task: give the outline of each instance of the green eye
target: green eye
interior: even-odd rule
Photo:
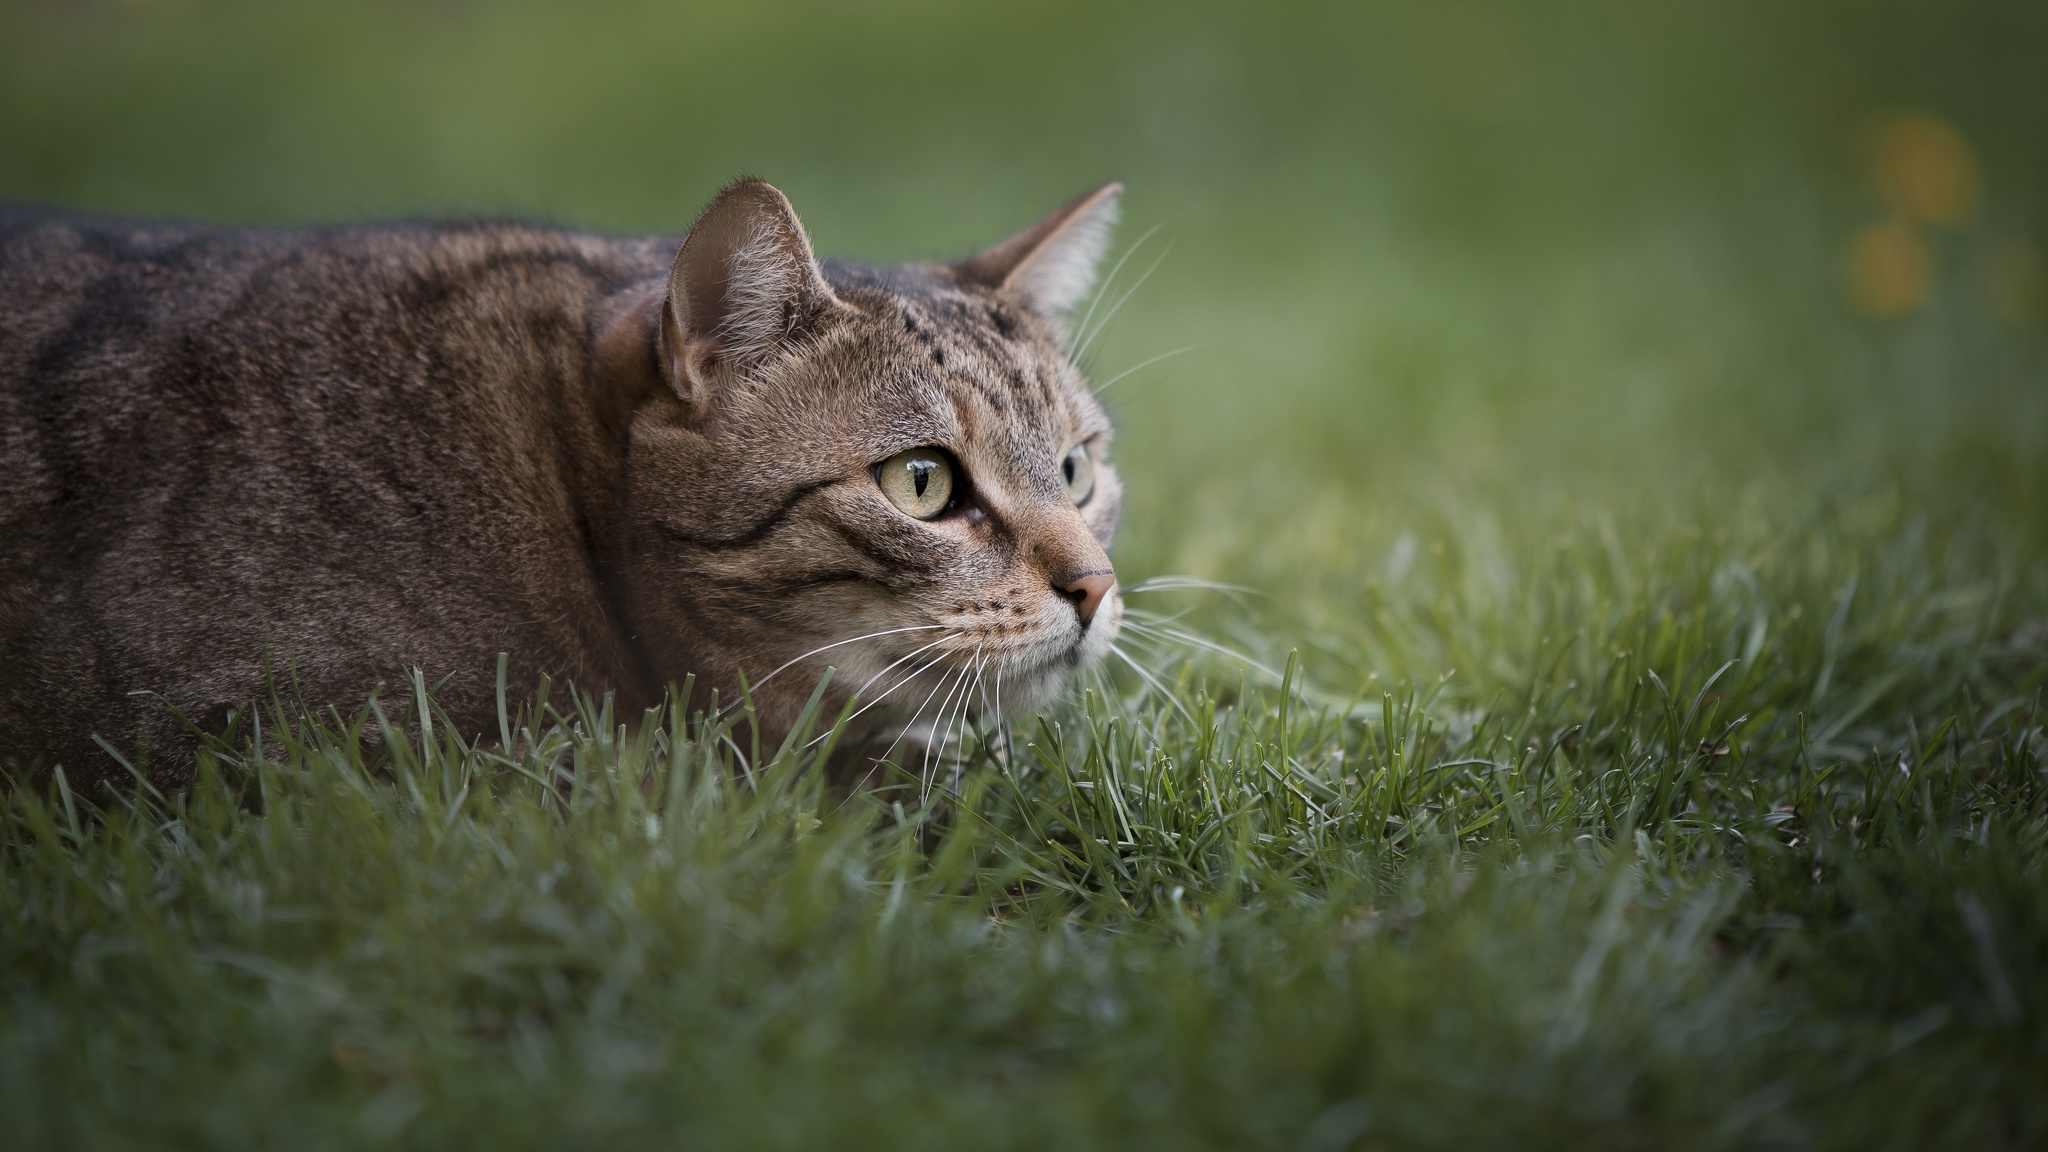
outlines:
[[[931,448],[916,448],[897,454],[877,466],[876,478],[882,491],[901,511],[919,520],[931,520],[946,511],[950,504],[954,486],[953,470],[947,458]]]
[[[1086,446],[1082,445],[1072,449],[1062,461],[1061,469],[1066,491],[1077,506],[1085,503],[1091,494],[1094,486],[1094,469],[1091,457]]]

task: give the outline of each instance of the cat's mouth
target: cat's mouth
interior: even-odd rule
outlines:
[[[856,701],[856,713],[900,738],[930,744],[958,738],[962,727],[987,721],[1006,722],[1026,717],[1053,703],[1081,673],[1102,661],[1112,651],[1124,612],[1121,596],[1112,589],[1084,626],[1064,604],[1064,622],[1049,608],[1045,619],[1025,621],[982,605],[945,614],[932,623],[896,629],[864,659],[846,660],[861,676],[848,682]]]
[[[1052,704],[1071,684],[1076,676],[1104,660],[1112,652],[1124,611],[1121,597],[1114,589],[1106,595],[1091,621],[1082,626],[1071,614],[1057,624],[1025,630],[964,630],[953,645],[955,675],[973,684],[972,699],[962,706],[967,715],[978,716],[999,711],[1004,716],[1024,716]]]

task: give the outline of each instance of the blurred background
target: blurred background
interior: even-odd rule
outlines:
[[[399,216],[515,215],[608,232],[679,231],[724,180],[753,172],[788,191],[823,253],[888,260],[965,255],[1110,176],[1129,180],[1122,244],[1136,243],[1097,312],[1122,304],[1086,356],[1123,428],[1118,450],[1132,492],[1118,559],[1128,578],[1170,571],[1245,581],[1341,613],[1352,589],[1403,576],[1449,535],[1510,565],[1559,525],[1593,525],[1626,551],[1632,525],[1713,532],[1746,507],[1784,532],[1840,519],[1981,538],[1986,547],[2038,557],[2048,490],[2048,6],[2036,3],[1433,2],[1361,4],[789,2],[322,3],[0,2],[0,196],[131,215],[279,224]]]

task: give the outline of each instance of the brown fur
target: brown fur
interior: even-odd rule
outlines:
[[[787,723],[831,664],[838,700],[873,677],[869,698],[924,668],[871,716],[899,728],[945,675],[1015,709],[1039,704],[1113,636],[1120,610],[1114,595],[1085,624],[1076,582],[1105,571],[1121,490],[1100,451],[1110,432],[1103,412],[1062,349],[1064,314],[1093,270],[1116,187],[1077,200],[1020,236],[962,265],[821,265],[779,191],[742,180],[709,206],[684,240],[613,240],[507,223],[257,231],[131,223],[50,212],[0,209],[0,758],[91,777],[111,768],[91,737],[144,752],[152,777],[174,783],[190,775],[193,739],[172,705],[208,727],[266,692],[267,666],[314,703],[353,706],[410,665],[447,680],[439,700],[469,733],[495,731],[495,655],[510,653],[515,685],[546,674],[644,706],[689,672],[732,695],[746,676],[771,726]],[[920,445],[948,451],[964,475],[957,509],[927,523],[890,505],[873,478],[878,461]],[[1077,508],[1060,484],[1063,454],[1090,443],[1099,468],[1095,494]]]

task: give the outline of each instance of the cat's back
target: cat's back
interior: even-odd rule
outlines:
[[[174,686],[206,669],[193,697],[244,700],[268,647],[339,663],[326,683],[342,698],[407,662],[487,666],[492,652],[524,646],[549,670],[607,663],[588,553],[610,505],[619,427],[588,394],[589,328],[607,296],[666,269],[662,240],[614,240],[510,223],[409,224],[281,230],[135,222],[52,210],[0,206],[0,540],[0,727],[19,727],[76,695]],[[238,648],[230,662],[207,648]]]
[[[0,500],[15,506],[120,479],[124,466],[164,462],[174,446],[331,429],[353,429],[378,405],[398,405],[413,428],[431,424],[449,401],[529,384],[517,378],[542,344],[576,345],[591,302],[621,283],[659,273],[666,260],[657,242],[612,240],[511,223],[411,224],[290,230],[129,221],[51,209],[0,205],[0,462]]]
[[[291,232],[158,222],[129,221],[31,205],[0,204],[0,304],[9,322],[0,333],[0,361],[15,366],[39,351],[60,356],[69,347],[146,334],[151,319],[162,321],[207,312],[246,283],[251,270],[302,244],[307,237]]]
[[[303,383],[308,370],[363,367],[342,361],[351,347],[371,354],[486,337],[493,322],[517,344],[536,318],[571,315],[608,287],[661,272],[666,258],[657,241],[617,240],[513,223],[471,222],[272,229],[125,220],[54,209],[0,205],[0,403],[67,395],[75,407],[119,392],[176,396],[178,381],[163,374],[168,361],[179,360],[187,371],[250,385]],[[373,388],[390,374],[372,373],[354,385]],[[76,384],[105,383],[80,395]]]

